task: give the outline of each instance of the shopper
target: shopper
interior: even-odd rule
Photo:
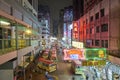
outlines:
[[[46,79],[48,76],[48,72],[46,70],[45,75]]]
[[[75,77],[73,75],[72,80],[75,80]]]
[[[87,74],[86,76],[86,80],[89,80],[87,79],[89,78]]]
[[[32,80],[32,75],[30,73],[29,78],[29,80]]]

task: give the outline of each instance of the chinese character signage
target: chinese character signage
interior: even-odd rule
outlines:
[[[79,59],[84,60],[85,59],[84,54],[84,49],[66,49],[62,52],[64,52],[64,60],[72,60]]]
[[[85,54],[86,60],[97,60],[106,59],[106,49],[104,48],[86,48],[85,50]]]
[[[72,46],[76,48],[83,48],[84,44],[83,46],[83,42],[80,42],[72,41]]]
[[[102,65],[106,65],[106,61],[104,60],[98,60],[94,61],[87,60],[83,61],[82,62],[82,66],[95,66]]]

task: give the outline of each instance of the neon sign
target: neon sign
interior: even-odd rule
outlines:
[[[99,60],[100,59],[106,59],[107,55],[106,57],[106,49],[104,48],[86,48],[85,51],[85,56],[87,60],[95,59]]]
[[[87,61],[82,61],[82,66],[95,66],[102,65],[106,65],[106,61],[104,60],[98,60],[94,61],[86,60]]]
[[[80,42],[72,41],[72,46],[76,48],[83,48],[84,44],[83,46],[83,42]]]
[[[66,49],[62,52],[64,52],[64,60],[72,60],[79,59],[84,60],[85,59],[84,54],[84,49]]]

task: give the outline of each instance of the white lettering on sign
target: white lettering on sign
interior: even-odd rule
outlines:
[[[71,54],[70,57],[72,59],[78,59],[78,54]]]

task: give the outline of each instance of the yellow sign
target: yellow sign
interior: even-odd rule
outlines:
[[[105,60],[101,60],[91,61],[87,60],[89,61],[82,61],[82,66],[95,66],[102,65],[106,65],[106,61]]]
[[[46,43],[45,39],[42,39],[42,45],[46,45]]]

